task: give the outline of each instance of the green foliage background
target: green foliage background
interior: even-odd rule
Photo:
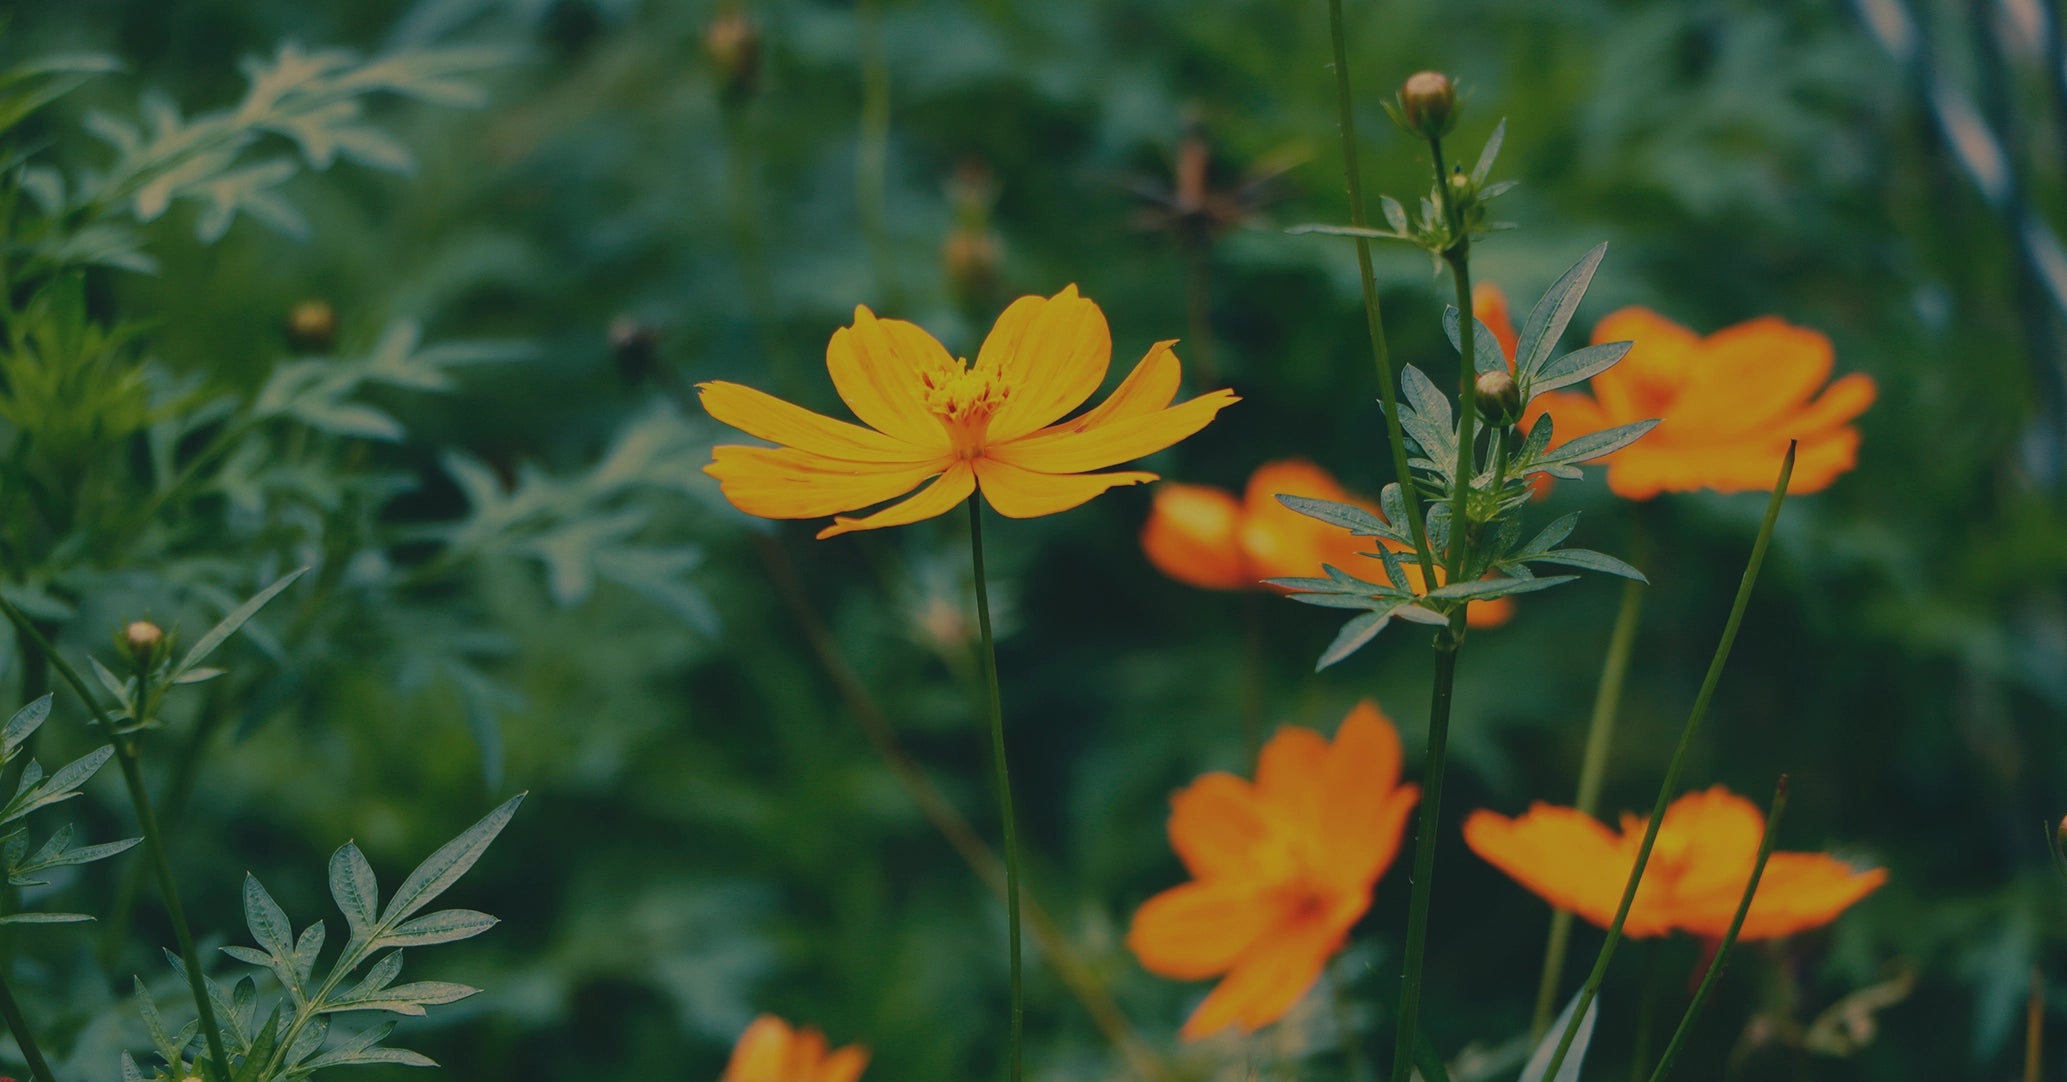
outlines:
[[[239,61],[292,41],[372,53],[431,44],[505,48],[476,110],[382,100],[373,115],[416,160],[405,174],[342,166],[287,181],[305,239],[245,219],[204,245],[189,207],[146,227],[157,273],[94,272],[89,303],[136,321],[163,368],[249,398],[293,352],[282,325],[296,302],[318,297],[339,313],[336,356],[368,354],[407,320],[430,342],[496,342],[443,393],[372,392],[406,437],[341,441],[318,485],[405,485],[300,537],[224,538],[217,559],[269,567],[350,560],[366,530],[392,531],[399,564],[436,567],[433,589],[326,594],[267,621],[283,649],[236,648],[251,689],[204,761],[173,847],[204,940],[241,942],[241,873],[254,870],[298,921],[327,910],[319,860],[352,837],[387,879],[518,788],[533,797],[457,898],[505,922],[424,968],[489,990],[407,1031],[454,1078],[713,1078],[747,1020],[769,1010],[875,1049],[871,1079],[959,1079],[998,1072],[1005,1010],[1001,912],[875,759],[772,586],[763,559],[777,545],[916,757],[986,833],[994,835],[966,623],[966,555],[958,518],[823,543],[737,515],[697,471],[719,431],[680,397],[694,380],[731,378],[833,409],[820,352],[857,302],[919,322],[967,353],[1008,298],[1076,282],[1112,319],[1118,365],[1188,328],[1184,243],[1142,222],[1142,189],[1165,185],[1188,119],[1211,139],[1222,185],[1260,163],[1293,162],[1250,219],[1209,246],[1212,359],[1245,401],[1153,466],[1171,478],[1237,487],[1261,461],[1303,455],[1368,493],[1390,478],[1350,253],[1342,241],[1285,235],[1283,225],[1344,219],[1324,4],[760,0],[747,8],[765,36],[757,89],[733,106],[702,47],[713,5],[655,0],[389,0],[314,4],[33,0],[10,10],[0,46],[9,64],[57,50],[103,50],[125,63],[40,114],[24,134],[66,163],[104,163],[79,120],[159,91],[194,112],[236,101]],[[1588,246],[1612,242],[1578,325],[1635,302],[1704,331],[1770,312],[1829,333],[1843,370],[1879,381],[1856,473],[1790,506],[1691,775],[1758,797],[1784,769],[1795,785],[1783,848],[1825,848],[1890,868],[1890,884],[1825,934],[1739,957],[1687,1072],[1717,1078],[1749,1016],[1783,1008],[1805,1021],[1849,992],[1908,971],[1918,984],[1855,1057],[1760,1054],[1740,1077],[2001,1078],[2016,1064],[2029,967],[2064,974],[2062,885],[2049,869],[2041,828],[2067,811],[2067,531],[2058,433],[2061,313],[2019,248],[2018,216],[2065,225],[2060,69],[1948,6],[1920,11],[1921,67],[1893,60],[1867,29],[1874,3],[1396,2],[1349,5],[1369,188],[1418,195],[1426,164],[1377,107],[1405,73],[1438,66],[1466,87],[1465,144],[1509,119],[1502,214],[1523,226],[1479,246],[1475,270],[1524,305]],[[1033,884],[1153,1042],[1166,1043],[1199,991],[1144,975],[1119,945],[1133,906],[1180,876],[1163,834],[1168,794],[1202,770],[1239,767],[1245,599],[1192,591],[1153,572],[1135,541],[1149,497],[1136,488],[1064,515],[988,530],[1007,611],[1001,667]],[[1634,555],[1652,587],[1608,791],[1610,807],[1645,807],[1721,624],[1761,499],[1693,494],[1631,507],[1591,479],[1557,487],[1554,510],[1586,508],[1580,543]],[[1474,637],[1463,663],[1447,816],[1568,799],[1616,590],[1596,580],[1523,601],[1512,625]],[[1548,911],[1468,853],[1451,824],[1439,868],[1428,1025],[1443,1048],[1505,1040],[1526,1026]],[[1338,620],[1274,601],[1258,604],[1271,718],[1330,730],[1358,695],[1375,694],[1415,750],[1427,692],[1421,633],[1404,627],[1322,677],[1309,670]],[[165,920],[145,889],[132,943],[102,978],[95,931],[38,933],[19,949],[81,1077],[113,1078],[129,972],[157,975]],[[1029,1025],[1041,1078],[1117,1076],[1117,1060],[1049,972],[1036,965]],[[66,645],[103,652],[108,629],[145,612],[194,632],[219,615],[187,593],[111,573],[62,631]],[[949,180],[972,159],[996,177],[997,285],[957,290],[940,258],[956,220]],[[1621,1069],[1652,955],[1673,1018],[1696,948],[1672,941],[1626,952],[1609,984],[1595,1074]],[[2012,144],[2011,211],[1989,201],[1948,150],[1928,93],[1969,92]],[[1380,261],[1395,357],[1442,370],[1441,284],[1414,253]],[[879,44],[891,101],[879,236],[856,194],[862,64]],[[1406,891],[1396,867],[1359,935],[1360,993],[1389,989]],[[129,820],[110,779],[77,816],[111,839]],[[236,493],[206,493],[182,527],[204,543]],[[650,359],[611,346],[626,319],[657,335]],[[153,736],[157,782],[184,734]],[[112,895],[122,861],[87,878]]]

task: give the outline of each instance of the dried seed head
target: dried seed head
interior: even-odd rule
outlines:
[[[1407,128],[1424,138],[1435,139],[1447,134],[1453,128],[1456,97],[1454,84],[1448,76],[1436,71],[1422,71],[1410,76],[1404,83],[1399,96]]]
[[[335,339],[339,322],[337,313],[330,303],[321,299],[306,299],[294,305],[288,316],[286,330],[291,343],[298,349],[314,352],[328,350]]]
[[[717,72],[725,99],[735,103],[750,97],[758,85],[762,35],[753,20],[737,8],[727,7],[706,27],[703,42],[706,53]]]
[[[1478,374],[1475,381],[1477,407],[1482,417],[1490,424],[1511,425],[1520,420],[1521,404],[1518,385],[1512,375],[1502,368]]]

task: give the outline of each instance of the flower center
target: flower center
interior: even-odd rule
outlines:
[[[989,421],[1009,398],[1011,389],[1004,379],[996,361],[972,365],[964,358],[921,373],[926,406],[949,431],[958,457],[966,459],[980,457]]]

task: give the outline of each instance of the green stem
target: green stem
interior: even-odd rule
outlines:
[[[33,1035],[4,975],[0,973],[0,1014],[15,1037],[34,1082],[56,1082],[57,1076],[50,1067]]]
[[[1655,1070],[1650,1076],[1651,1082],[1664,1082],[1707,997],[1723,971],[1727,960],[1741,932],[1775,843],[1779,822],[1784,812],[1788,797],[1787,777],[1783,773],[1777,783],[1754,866],[1730,925],[1711,960],[1705,975]]]
[[[1642,948],[1642,978],[1640,983],[1642,998],[1639,1002],[1631,1058],[1631,1082],[1644,1082],[1646,1075],[1644,1064],[1649,1061],[1658,1002],[1663,996],[1666,973],[1661,945],[1649,944]]]
[[[1460,372],[1459,382],[1457,475],[1452,497],[1447,568],[1450,582],[1462,582],[1468,577],[1467,557],[1471,547],[1469,508],[1470,483],[1476,474],[1475,436],[1476,408],[1475,320],[1471,315],[1471,283],[1469,269],[1469,240],[1463,237],[1444,256],[1452,271],[1460,317],[1459,326]],[[1430,141],[1435,149],[1439,179],[1441,158],[1439,141]]]
[[[84,703],[103,737],[112,744],[175,934],[211,1060],[204,1067],[211,1082],[228,1078],[229,1063],[204,983],[198,956],[160,828],[145,784],[135,746],[116,731],[99,702],[76,671],[13,603],[0,595],[0,608],[21,634],[34,637],[54,669]]]
[[[1446,767],[1448,729],[1465,617],[1460,605],[1447,628],[1436,636],[1436,657],[1418,825],[1401,994],[1391,1082],[1409,1082],[1414,1069],[1416,1048],[1419,1037],[1419,1013],[1440,806]]]
[[[968,501],[972,558],[992,745],[994,773],[1005,845],[1010,985],[1010,1081],[1019,1082],[1022,1076],[1024,1004],[1022,970],[1020,883],[1020,854],[1007,759],[997,661],[983,557],[981,497],[973,494]]]
[[[1640,620],[1645,585],[1630,579],[1623,584],[1621,604],[1605,658],[1590,719],[1575,807],[1584,815],[1596,814],[1620,702]],[[1530,1035],[1531,1044],[1540,1040],[1554,1016],[1574,917],[1568,909],[1554,911]]]
[[[1330,964],[1326,968],[1326,976],[1329,984],[1338,1038],[1349,1082],[1363,1082],[1367,1076],[1364,1060],[1354,1030],[1347,991],[1337,966]]]
[[[1408,524],[1425,583],[1435,583],[1435,561],[1428,539],[1418,496],[1409,465],[1404,435],[1399,418],[1395,378],[1384,333],[1369,241],[1361,237],[1354,239],[1363,302],[1395,473],[1408,514]],[[1329,0],[1329,7],[1339,120],[1351,224],[1360,227],[1367,226],[1360,176],[1346,45],[1342,0]]]
[[[1739,629],[1783,505],[1796,458],[1796,443],[1791,441],[1719,643],[1678,742],[1640,844],[1636,860],[1609,932],[1544,1076],[1555,1079],[1591,1002],[1596,998],[1636,894],[1668,806],[1675,792],[1693,737],[1700,728]]]

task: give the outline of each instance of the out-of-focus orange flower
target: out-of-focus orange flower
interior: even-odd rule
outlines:
[[[1669,806],[1623,933],[1636,938],[1661,936],[1676,930],[1715,940],[1725,935],[1754,866],[1766,819],[1758,806],[1718,786],[1683,796]],[[1625,813],[1619,834],[1575,809],[1537,803],[1525,815],[1512,819],[1487,811],[1473,812],[1464,825],[1469,848],[1536,894],[1602,928],[1611,925],[1639,849],[1647,820]],[[1778,938],[1826,925],[1885,882],[1885,869],[1858,871],[1842,861],[1822,853],[1775,852],[1771,855],[1739,938],[1746,940]]]
[[[854,324],[833,334],[826,360],[835,389],[867,428],[820,415],[751,388],[727,382],[700,383],[700,400],[713,418],[781,447],[719,446],[705,471],[719,480],[727,500],[749,514],[770,518],[815,518],[865,508],[903,495],[930,479],[916,495],[862,518],[837,517],[818,537],[914,522],[946,513],[978,490],[998,513],[1017,519],[1072,509],[1112,487],[1156,480],[1156,474],[1137,471],[1091,473],[1162,450],[1197,432],[1237,396],[1223,389],[1172,407],[1181,376],[1172,341],[1158,342],[1106,401],[1069,421],[1059,420],[1087,400],[1106,378],[1111,352],[1110,331],[1101,309],[1071,286],[1050,298],[1023,296],[1001,314],[973,363],[952,357],[937,340],[912,323],[877,318],[865,307],[856,307]]]
[[[1596,325],[1593,342],[1633,341],[1625,360],[1592,378],[1589,393],[1553,390],[1537,397],[1526,412],[1525,426],[1547,411],[1554,420],[1553,444],[1618,425],[1658,417],[1662,422],[1641,440],[1604,458],[1610,490],[1628,499],[1648,499],[1666,491],[1759,491],[1771,488],[1790,439],[1800,440],[1790,490],[1799,494],[1821,490],[1855,465],[1859,434],[1850,423],[1874,401],[1877,387],[1871,377],[1855,372],[1827,384],[1834,365],[1834,350],[1826,335],[1771,317],[1756,318],[1703,337],[1647,309],[1626,307]]]
[[[1371,901],[1373,886],[1396,856],[1408,815],[1419,798],[1418,786],[1399,784],[1401,749],[1396,730],[1375,705],[1365,700],[1348,714],[1332,743],[1311,729],[1284,727],[1263,747],[1254,784],[1228,773],[1207,774],[1174,796],[1169,838],[1194,880],[1156,895],[1138,910],[1126,942],[1147,970],[1172,979],[1197,980],[1225,976],[1183,1026],[1182,1037],[1197,1040],[1233,1025],[1250,1032],[1282,1017],[1313,985]]]
[[[858,1044],[831,1051],[823,1034],[813,1027],[793,1028],[786,1022],[769,1014],[758,1017],[741,1035],[720,1082],[854,1082],[859,1079],[869,1060],[869,1052]]]
[[[1262,579],[1319,576],[1325,563],[1376,581],[1383,581],[1383,569],[1364,570],[1379,539],[1355,537],[1341,528],[1290,510],[1276,498],[1279,494],[1304,496],[1349,504],[1383,517],[1375,503],[1347,492],[1330,473],[1309,462],[1293,459],[1266,463],[1253,473],[1241,498],[1216,487],[1167,482],[1159,486],[1141,539],[1145,553],[1157,568],[1176,580],[1210,590],[1262,590]],[[1466,619],[1473,628],[1494,628],[1511,618],[1514,606],[1512,597],[1470,603]],[[1411,564],[1406,568],[1412,589],[1421,590],[1419,567]]]

